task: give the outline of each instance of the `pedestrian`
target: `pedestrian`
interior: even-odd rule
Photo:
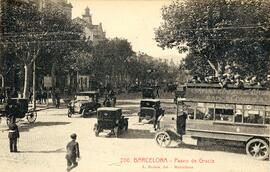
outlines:
[[[16,119],[12,117],[11,120],[10,124],[8,124],[9,131],[8,135],[10,148],[10,152],[18,152],[17,145],[17,140],[18,140],[20,136],[18,128],[18,125],[17,127],[15,120],[16,122]]]
[[[32,90],[30,90],[29,95],[29,102],[32,104],[33,93]]]
[[[158,99],[160,97],[159,92],[159,86],[156,86],[156,95]]]
[[[44,95],[42,95],[43,99],[43,102],[46,103],[47,103],[47,99],[48,97],[47,92],[46,88],[45,91],[44,89],[42,94]]]
[[[187,110],[186,107],[183,107],[182,111],[180,111],[177,115],[176,124],[177,122],[177,132],[180,136],[179,141],[182,142],[183,135],[185,135],[186,125],[187,114]]]
[[[67,170],[68,172],[74,168],[78,166],[77,157],[79,160],[80,156],[79,145],[77,141],[76,143],[77,135],[74,133],[70,136],[72,140],[68,143],[66,147],[67,153],[65,159],[66,157],[67,163]]]
[[[59,108],[60,106],[60,97],[58,93],[55,93],[56,103],[56,108]]]
[[[111,102],[109,97],[106,97],[103,103],[104,106],[107,107],[111,107],[111,105],[112,107]]]

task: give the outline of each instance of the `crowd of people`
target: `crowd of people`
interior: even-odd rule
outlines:
[[[215,76],[209,76],[205,77],[193,76],[189,81],[188,79],[188,83],[203,83],[214,84],[218,84],[222,87],[226,87],[230,84],[237,88],[241,88],[242,89],[246,86],[260,88],[264,88],[269,89],[270,87],[270,74],[265,78],[259,80],[258,76],[242,76],[237,72],[233,71],[231,66],[227,65],[225,68],[225,69],[224,73],[219,73]]]

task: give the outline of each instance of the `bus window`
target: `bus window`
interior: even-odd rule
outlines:
[[[215,111],[215,119],[219,121],[233,121],[233,115],[234,113],[233,109],[226,109],[216,108]]]
[[[253,110],[245,110],[244,113],[244,123],[250,123],[259,124],[263,124],[263,115],[264,117],[263,111]]]
[[[204,120],[213,120],[214,118],[214,108],[208,108],[208,109],[204,117]]]
[[[265,124],[270,124],[270,111],[266,111],[265,114]]]
[[[203,120],[206,113],[206,108],[196,108],[196,118],[194,119]]]
[[[188,119],[194,119],[194,109],[192,108],[188,108],[187,111],[188,115]]]
[[[243,110],[237,109],[236,108],[235,117],[235,122],[238,123],[242,123],[243,115]]]

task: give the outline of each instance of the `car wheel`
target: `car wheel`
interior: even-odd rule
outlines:
[[[129,130],[128,129],[128,122],[127,120],[125,127],[125,131]]]
[[[94,125],[94,129],[93,129],[95,132],[95,136],[98,136],[100,131],[97,123],[95,124]]]
[[[84,108],[82,112],[82,117],[85,118],[86,118],[86,110]]]
[[[95,135],[96,137],[99,136],[99,130],[95,130]]]
[[[120,128],[118,126],[114,128],[114,133],[117,138],[120,136]]]
[[[128,131],[128,123],[125,127],[125,131]]]
[[[70,119],[72,117],[72,113],[71,110],[68,110],[68,114],[67,114]]]
[[[255,139],[251,139],[246,145],[246,153],[250,156],[251,156],[256,159],[260,160],[264,160],[268,158],[269,156],[269,146],[267,142],[262,139],[257,138]]]
[[[163,131],[159,132],[158,132],[155,137],[156,142],[159,146],[163,147],[167,147],[169,146],[171,142],[171,138],[169,134],[167,132]]]

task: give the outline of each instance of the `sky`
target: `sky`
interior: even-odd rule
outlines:
[[[84,13],[84,9],[88,6],[90,10],[92,17],[93,24],[98,24],[101,22],[104,30],[105,30],[107,38],[112,38],[116,37],[123,38],[127,39],[131,44],[134,51],[147,53],[148,55],[159,58],[168,59],[168,60],[173,59],[175,63],[179,63],[180,59],[184,57],[184,54],[179,54],[176,49],[168,49],[162,50],[162,48],[158,47],[157,43],[154,39],[154,29],[158,27],[162,21],[161,16],[161,10],[162,6],[169,3],[169,0],[69,0],[73,6],[72,14],[73,18],[80,17]]]

